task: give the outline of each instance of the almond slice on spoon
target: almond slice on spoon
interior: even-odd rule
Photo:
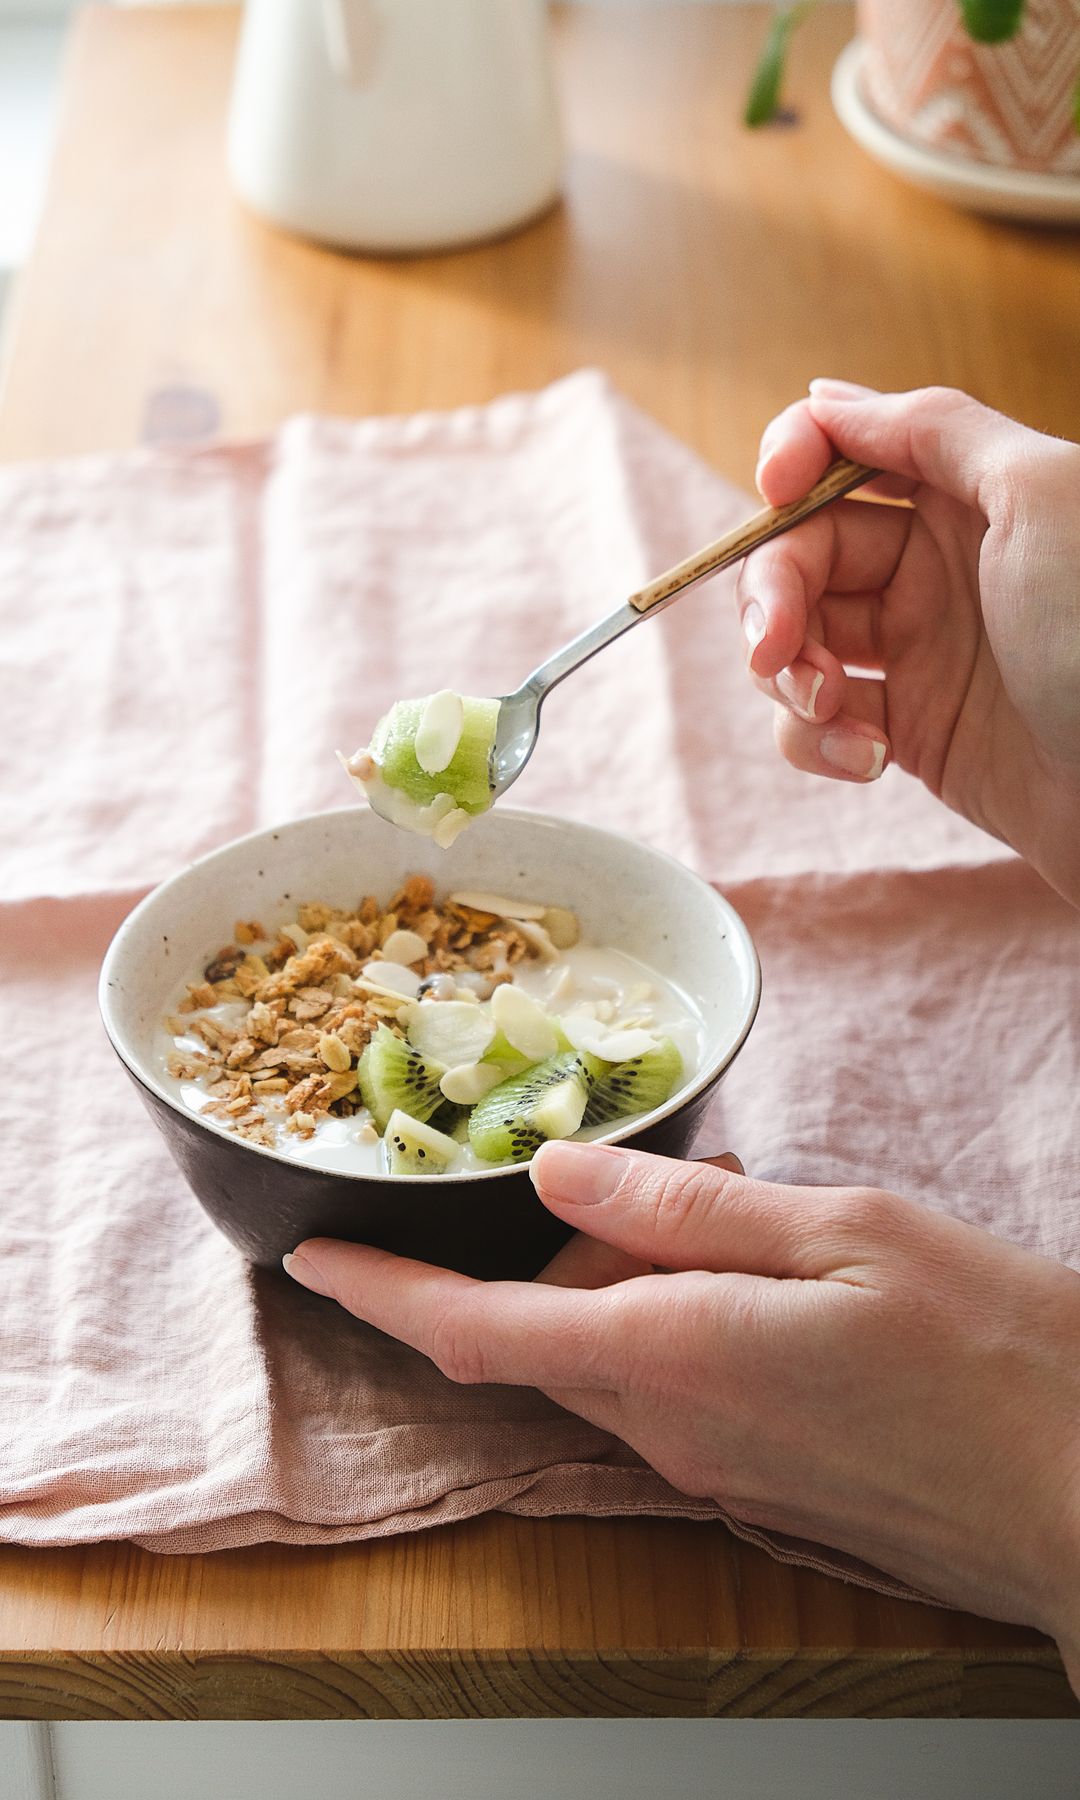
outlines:
[[[443,772],[451,762],[460,744],[464,720],[464,710],[461,696],[450,690],[443,690],[427,698],[414,738],[414,754],[419,767],[426,773],[434,775]]]

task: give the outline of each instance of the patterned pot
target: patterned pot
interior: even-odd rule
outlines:
[[[1080,0],[1027,0],[1022,26],[1015,39],[996,45],[976,44],[967,36],[957,0],[858,0],[859,29],[864,48],[860,79],[865,98],[879,118],[907,139],[927,148],[986,165],[1048,174],[1080,175],[1080,134],[1073,116],[1074,98],[1080,73]]]

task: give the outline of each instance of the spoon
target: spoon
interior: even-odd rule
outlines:
[[[502,795],[524,770],[538,739],[540,709],[549,692],[564,678],[629,629],[666,608],[683,591],[747,555],[752,549],[792,528],[797,523],[872,479],[880,471],[843,459],[835,461],[804,497],[778,508],[766,508],[632,594],[626,602],[562,648],[533,671],[519,689],[501,699],[492,764],[493,799]]]

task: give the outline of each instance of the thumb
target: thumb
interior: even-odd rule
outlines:
[[[959,390],[936,387],[886,394],[840,381],[817,379],[810,382],[809,412],[841,453],[889,473],[929,485],[980,511],[989,521],[999,518],[1017,487],[1017,471],[1032,462],[1045,442],[1039,434],[991,409]]]
[[[541,1200],[552,1212],[584,1233],[644,1261],[671,1270],[701,1269],[773,1276],[809,1276],[822,1272],[827,1261],[824,1227],[836,1197],[831,1189],[796,1188],[755,1181],[730,1169],[707,1163],[679,1162],[617,1146],[564,1141],[546,1142],[532,1159],[530,1174]]]

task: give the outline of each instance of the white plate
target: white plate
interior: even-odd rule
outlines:
[[[872,111],[861,90],[860,76],[864,47],[857,39],[845,48],[836,63],[831,84],[832,101],[838,117],[851,136],[879,163],[916,185],[968,209],[1000,216],[1062,224],[1080,224],[1080,177],[1006,169],[953,156],[911,142],[889,127]]]

